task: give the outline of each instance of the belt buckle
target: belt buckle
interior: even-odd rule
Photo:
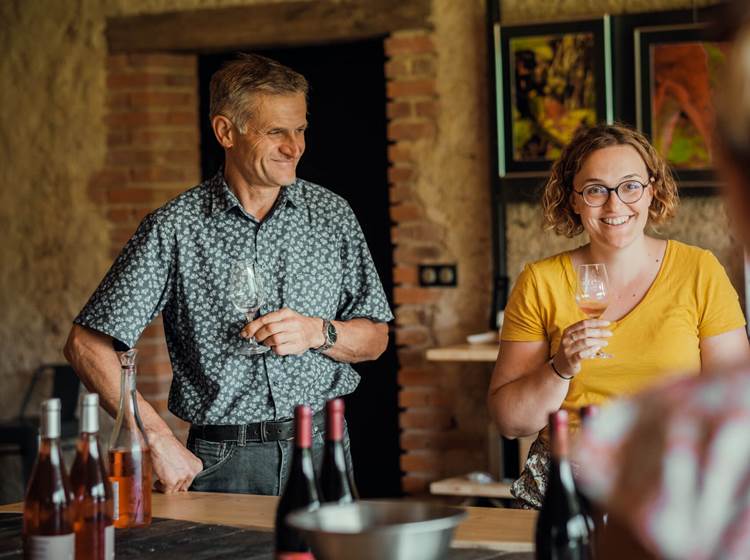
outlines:
[[[261,421],[259,425],[259,434],[261,443],[265,443],[268,441],[267,426],[267,421]]]

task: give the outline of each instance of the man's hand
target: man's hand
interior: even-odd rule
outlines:
[[[277,355],[299,355],[311,348],[317,348],[325,343],[325,337],[322,330],[323,322],[320,318],[304,316],[289,308],[281,309],[261,316],[245,326],[241,332],[241,336],[245,338],[255,337],[256,341],[270,347]]]
[[[172,433],[155,433],[151,432],[148,436],[153,468],[157,479],[155,486],[156,491],[168,494],[187,491],[196,475],[203,469],[202,461],[181,444]]]

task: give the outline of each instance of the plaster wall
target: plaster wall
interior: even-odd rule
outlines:
[[[41,363],[62,361],[61,349],[72,319],[108,264],[106,249],[108,231],[104,219],[88,198],[87,182],[103,161],[105,150],[105,129],[102,119],[105,94],[105,66],[104,17],[95,2],[28,2],[19,0],[0,3],[0,41],[4,54],[0,59],[0,124],[0,222],[3,234],[0,243],[0,306],[3,315],[0,321],[0,419],[16,415],[31,371]]]

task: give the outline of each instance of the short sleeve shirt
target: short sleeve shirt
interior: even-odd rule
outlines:
[[[282,189],[273,209],[261,223],[245,211],[219,171],[215,177],[187,191],[145,218],[74,322],[109,335],[132,347],[148,324],[161,312],[173,371],[168,404],[171,413],[194,424],[235,424],[292,417],[296,404],[308,404],[315,410],[322,409],[327,399],[353,392],[360,378],[351,365],[333,360],[319,352],[307,351],[301,355],[279,356],[271,352],[251,357],[236,352],[245,341],[239,335],[246,318],[230,301],[227,289],[232,262],[253,259],[264,282],[266,292],[261,314],[288,307],[304,315],[344,321],[359,318],[388,323],[393,317],[361,229],[347,201],[327,189],[300,179]]]
[[[584,360],[580,373],[572,381],[562,407],[572,412],[585,405],[603,403],[610,398],[635,393],[670,375],[696,374],[701,371],[700,340],[742,327],[745,323],[738,297],[723,267],[710,251],[669,240],[658,274],[642,300],[625,316],[609,325],[612,335],[605,350],[614,357],[606,360]],[[517,282],[505,311],[501,339],[509,341],[548,341],[550,357],[557,352],[563,331],[570,325],[587,317],[575,303],[576,274],[568,252],[528,265]]]

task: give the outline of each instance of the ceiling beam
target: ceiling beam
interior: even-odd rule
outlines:
[[[430,27],[430,0],[307,0],[176,12],[108,18],[106,32],[110,53],[169,51],[209,52],[248,48],[257,48],[338,42],[382,36],[398,30]]]

